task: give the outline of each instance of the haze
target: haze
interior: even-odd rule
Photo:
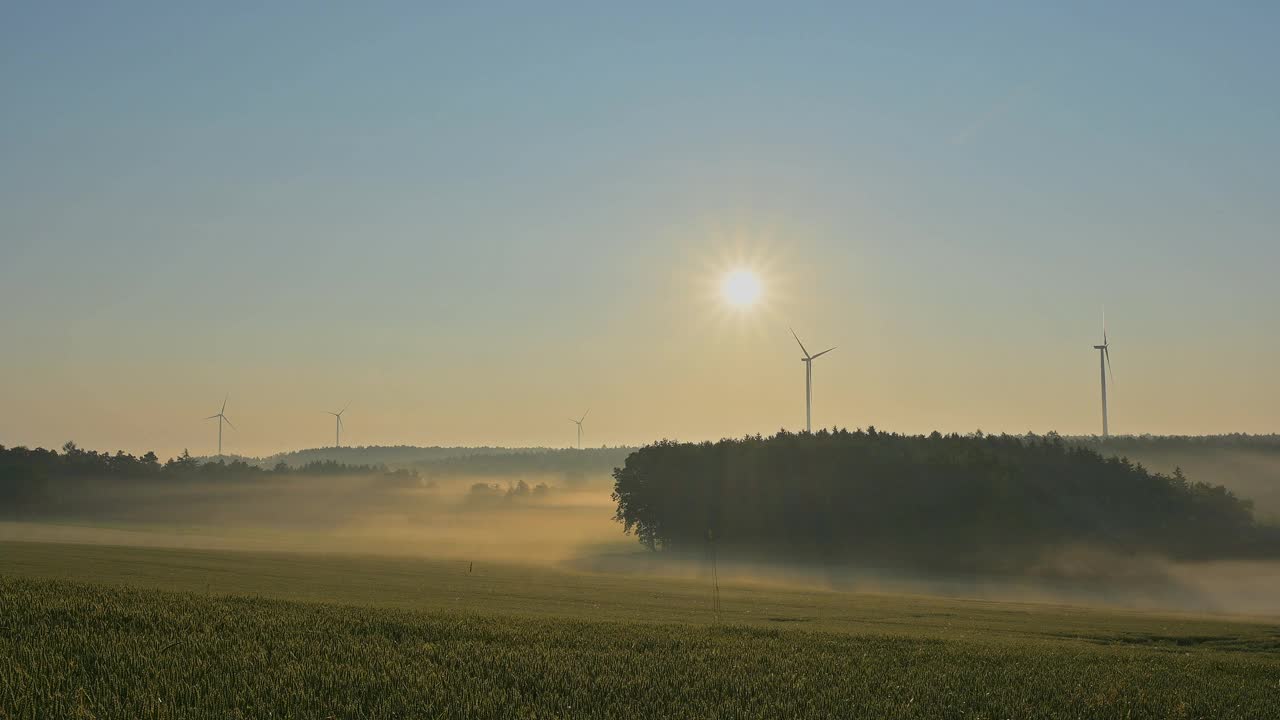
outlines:
[[[199,453],[214,452],[212,415],[229,392],[227,452],[254,455],[330,442],[333,411],[350,401],[344,444],[569,446],[575,431],[564,419],[591,408],[584,444],[639,444],[662,436],[694,440],[803,427],[803,369],[787,328],[837,351],[815,366],[814,426],[881,426],[903,431],[1099,432],[1096,353],[1105,304],[1116,371],[1110,413],[1113,433],[1273,432],[1280,423],[1276,191],[1280,179],[1277,8],[1156,3],[850,8],[808,9],[710,4],[683,10],[678,22],[659,8],[323,8],[286,4],[260,9],[134,3],[76,7],[19,2],[0,9],[0,408],[0,443]],[[726,272],[745,267],[759,273],[760,300],[730,309],[716,292]]]

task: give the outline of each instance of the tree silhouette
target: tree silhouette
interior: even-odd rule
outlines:
[[[1051,549],[1074,544],[1096,545],[1124,552],[1156,552],[1181,559],[1280,554],[1280,530],[1254,522],[1251,505],[1220,486],[1188,481],[1184,474],[1160,475],[1122,458],[1104,456],[1053,436],[1042,438],[984,434],[907,436],[869,429],[824,431],[695,444],[664,441],[636,450],[614,474],[615,518],[649,548],[695,552],[711,530],[723,549],[757,556],[928,568],[1014,570],[1033,566]]]

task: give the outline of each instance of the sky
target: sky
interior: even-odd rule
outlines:
[[[346,3],[17,3],[0,8],[0,444],[202,454],[216,450],[214,414],[228,394],[225,451],[255,455],[332,443],[333,411],[349,402],[344,444],[569,446],[576,435],[569,418],[589,409],[584,444],[639,444],[662,438],[697,440],[804,427],[804,369],[788,327],[811,347],[838,347],[814,363],[814,425],[913,431],[1100,433],[1098,344],[1105,307],[1115,378],[1110,399],[1112,433],[1274,432],[1280,430],[1280,95],[1275,85],[1280,7],[1272,3]],[[758,305],[732,309],[716,292],[722,275],[748,267],[763,286]]]

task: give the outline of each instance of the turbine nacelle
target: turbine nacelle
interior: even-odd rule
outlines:
[[[811,362],[821,356],[830,352],[837,347],[832,347],[813,355],[800,358],[801,362]]]

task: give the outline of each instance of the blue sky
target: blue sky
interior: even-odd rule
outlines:
[[[842,349],[816,370],[815,423],[905,429],[1095,432],[1099,423],[1093,345],[1106,304],[1118,377],[1112,419],[1116,432],[1274,431],[1280,423],[1280,341],[1276,341],[1280,96],[1274,89],[1278,8],[1266,3],[1047,3],[755,5],[362,4],[349,6],[11,3],[0,9],[0,331],[8,339],[0,357],[0,443],[201,450],[213,434],[199,422],[230,391],[244,427],[229,448],[253,453],[324,442],[328,428],[320,410],[352,400],[352,442],[566,444],[573,436],[565,417],[595,406],[587,442],[640,442],[663,436],[693,439],[794,427],[803,419],[802,377],[786,327]],[[727,317],[706,287],[739,263],[760,264],[766,302],[749,317]]]

